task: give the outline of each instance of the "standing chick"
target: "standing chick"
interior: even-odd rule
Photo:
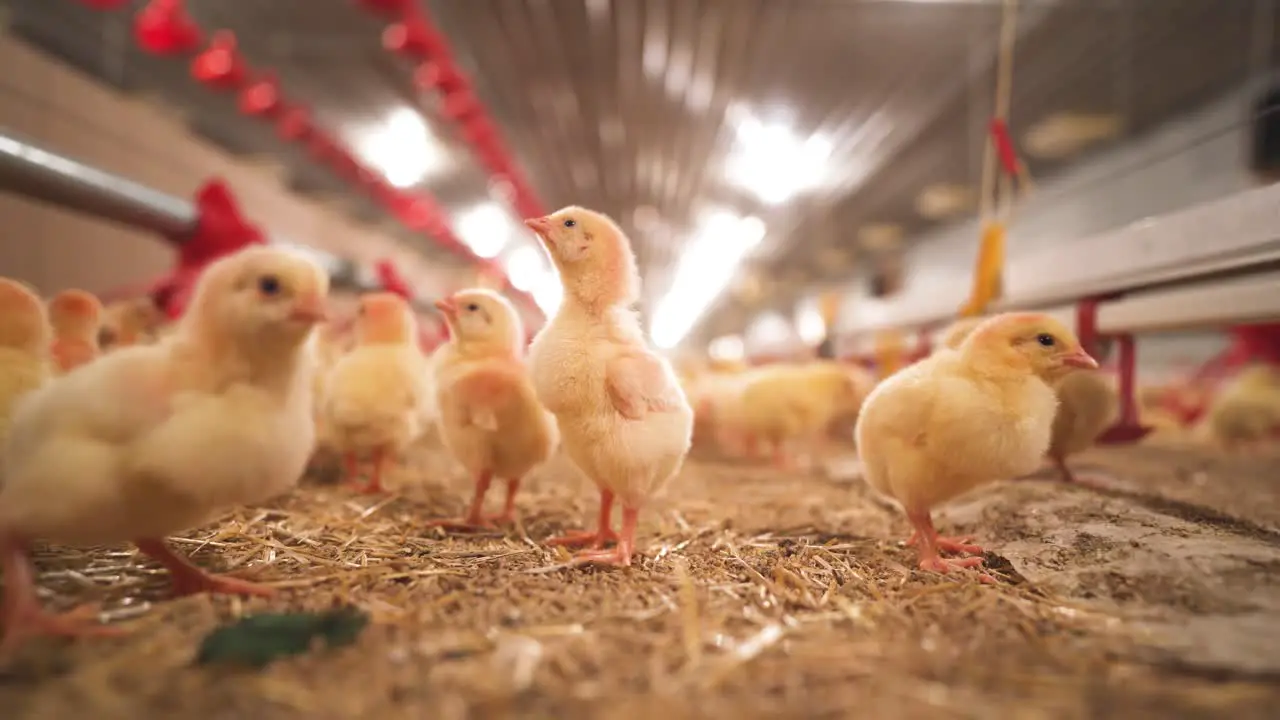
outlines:
[[[88,626],[74,616],[48,614],[39,607],[28,556],[30,542],[39,539],[65,544],[92,545],[131,541],[167,569],[178,595],[203,592],[271,595],[270,589],[237,579],[210,575],[172,552],[162,538],[205,522],[227,507],[266,501],[294,487],[315,441],[311,413],[312,359],[307,338],[324,315],[329,279],[319,267],[290,253],[258,247],[224,257],[207,267],[175,332],[162,343],[121,349],[54,381],[27,397],[15,415],[4,459],[5,486],[0,491],[0,555],[5,581],[4,623],[6,635],[0,651],[14,648],[23,634],[73,635],[109,631]]]
[[[49,352],[51,333],[44,304],[36,294],[19,282],[0,277],[0,448],[4,447],[13,415],[19,399],[45,384],[49,379]]]
[[[615,223],[603,215],[577,207],[568,207],[542,218],[525,220],[549,251],[564,288],[564,299],[557,313],[535,338],[530,351],[530,367],[539,400],[556,416],[565,454],[601,489],[601,505],[597,532],[579,533],[550,541],[555,544],[592,545],[596,550],[580,553],[578,559],[625,566],[630,565],[639,509],[677,473],[691,444],[693,413],[668,362],[650,350],[633,309],[639,294],[639,278],[629,241]],[[621,500],[623,511],[620,537],[610,531],[610,514],[615,495]],[[614,550],[598,549],[615,536],[620,538]]]
[[[1275,440],[1280,428],[1280,367],[1265,363],[1255,363],[1242,369],[1222,387],[1214,397],[1206,413],[1203,426],[1220,446],[1228,451],[1257,449],[1264,443]]]
[[[358,480],[360,454],[371,453],[373,466],[369,483],[359,489],[368,493],[383,492],[382,479],[387,461],[400,453],[423,433],[423,408],[426,404],[426,360],[418,346],[416,319],[406,301],[395,293],[379,292],[361,296],[356,327],[356,346],[336,362],[326,383],[324,419],[330,439],[346,454],[349,479],[354,484]]]
[[[1047,456],[1060,473],[1065,482],[1096,487],[1097,481],[1077,477],[1066,463],[1066,459],[1093,446],[1098,438],[1115,419],[1119,409],[1118,393],[1107,377],[1100,371],[1070,373],[1054,382],[1054,387],[1059,403],[1053,426]],[[957,349],[981,322],[981,318],[962,318],[951,325],[946,332],[943,341],[943,348]]]
[[[939,557],[939,549],[956,552],[981,553],[981,548],[959,540],[939,537],[930,518],[932,508],[982,484],[1031,472],[1038,466],[1049,446],[1058,402],[1051,384],[1076,369],[1097,369],[1097,363],[1083,351],[1073,332],[1049,316],[1033,313],[1011,313],[993,317],[979,325],[957,350],[943,350],[887,378],[872,391],[864,404],[855,431],[867,481],[875,490],[900,502],[916,532],[911,541],[920,545],[920,568],[946,573],[952,566],[980,566],[981,557],[948,562]]]
[[[99,345],[103,351],[152,341],[155,334],[164,322],[165,318],[151,297],[146,296],[138,298],[110,303],[102,311],[102,325],[99,335]]]
[[[475,492],[467,515],[462,521],[448,520],[432,523],[467,528],[481,526],[486,522],[482,514],[484,498],[494,476],[508,481],[503,513],[489,519],[501,523],[513,522],[515,514],[514,500],[523,476],[549,458],[554,444],[554,421],[538,401],[522,359],[524,335],[516,311],[507,300],[490,290],[464,290],[436,304],[450,327],[450,341],[436,354],[433,364],[442,438],[447,449],[475,479]]]
[[[100,301],[90,293],[73,289],[58,293],[49,301],[48,312],[54,335],[51,352],[59,373],[66,373],[97,358],[100,353],[98,339],[102,323],[102,307]]]

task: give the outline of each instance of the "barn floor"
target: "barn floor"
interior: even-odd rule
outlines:
[[[973,573],[941,577],[914,571],[914,553],[894,541],[907,535],[905,520],[869,497],[862,483],[701,461],[689,464],[667,501],[643,518],[643,559],[630,570],[562,569],[562,557],[534,541],[593,517],[595,498],[560,466],[549,467],[522,498],[523,525],[508,535],[447,536],[420,528],[420,519],[462,507],[464,487],[416,485],[388,498],[358,497],[336,487],[310,485],[276,506],[254,510],[192,534],[180,545],[202,564],[277,584],[285,591],[278,600],[166,599],[164,578],[123,549],[71,555],[49,548],[39,558],[51,605],[99,600],[133,632],[125,638],[32,643],[0,677],[0,704],[5,718],[418,718],[455,718],[832,717],[848,713],[887,718],[1273,717],[1280,698],[1280,531],[1280,455],[1228,459],[1203,450],[1143,446],[1096,451],[1076,463],[1116,488],[1106,493],[1035,479],[991,487],[941,513],[940,527],[975,533],[987,545],[998,584],[980,584]],[[282,661],[262,672],[194,667],[191,659],[200,640],[220,620],[263,609],[323,609],[346,601],[364,607],[376,620],[353,647]],[[447,476],[440,460],[423,456],[398,478]]]

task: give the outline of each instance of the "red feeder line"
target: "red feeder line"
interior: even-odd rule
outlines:
[[[443,98],[442,114],[462,127],[463,137],[495,178],[509,182],[514,192],[514,207],[521,217],[534,217],[546,214],[542,203],[536,198],[508,152],[504,148],[497,128],[488,117],[483,105],[473,91],[470,81],[454,62],[447,42],[426,11],[416,4],[389,0],[357,0],[362,6],[371,11],[398,18],[383,31],[383,46],[390,51],[421,63],[414,74],[415,83],[424,91],[439,91]]]
[[[208,47],[197,55],[191,66],[191,75],[204,86],[220,92],[240,91],[238,105],[244,114],[276,121],[277,133],[285,140],[304,143],[312,156],[343,178],[358,185],[410,228],[430,234],[438,243],[486,270],[492,267],[470,252],[454,235],[442,211],[431,197],[410,198],[390,187],[372,170],[359,163],[350,151],[313,123],[308,108],[284,101],[274,71],[253,72],[241,57],[234,32],[222,30],[215,33]],[[135,35],[139,46],[153,54],[180,55],[195,50],[200,43],[201,31],[186,12],[184,0],[152,0],[135,15]],[[402,23],[406,52],[419,53],[433,49],[433,28],[423,23]],[[384,12],[409,12],[410,0],[361,0],[367,8]],[[100,9],[110,9],[110,2],[89,2]]]

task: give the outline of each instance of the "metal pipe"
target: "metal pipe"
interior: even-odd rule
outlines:
[[[0,189],[106,220],[159,234],[170,240],[181,242],[198,223],[197,208],[189,201],[160,192],[117,175],[99,170],[67,157],[44,149],[14,137],[5,130],[0,130]],[[350,260],[313,250],[315,257],[330,273],[332,286],[336,289],[364,292],[383,289],[378,284],[367,279]],[[416,299],[411,304],[419,313],[435,313],[434,306],[428,300]],[[298,246],[278,237],[271,237],[273,243]]]
[[[6,131],[0,131],[0,189],[132,227],[152,231],[179,242],[195,225],[197,219],[196,208],[189,202],[154,190],[119,176],[99,170],[14,137]]]

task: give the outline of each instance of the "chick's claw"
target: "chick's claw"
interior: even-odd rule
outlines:
[[[960,553],[972,555],[980,555],[984,553],[983,547],[972,544],[973,536],[957,537],[951,537],[937,536],[934,541],[937,548],[942,551],[952,553]],[[909,546],[917,545],[919,541],[919,535],[916,531],[905,543]]]
[[[617,533],[608,529],[600,531],[578,531],[547,539],[545,543],[550,546],[581,547],[587,546],[598,550],[609,544],[617,543],[619,539]]]
[[[185,596],[203,593],[271,597],[278,593],[273,588],[228,576],[210,574],[173,552],[163,541],[151,539],[141,539],[134,542],[141,552],[149,556],[168,570],[175,595]]]
[[[576,566],[580,565],[593,564],[605,565],[617,567],[630,567],[632,552],[621,544],[617,544],[613,549],[605,550],[592,550],[576,553],[572,565]]]

